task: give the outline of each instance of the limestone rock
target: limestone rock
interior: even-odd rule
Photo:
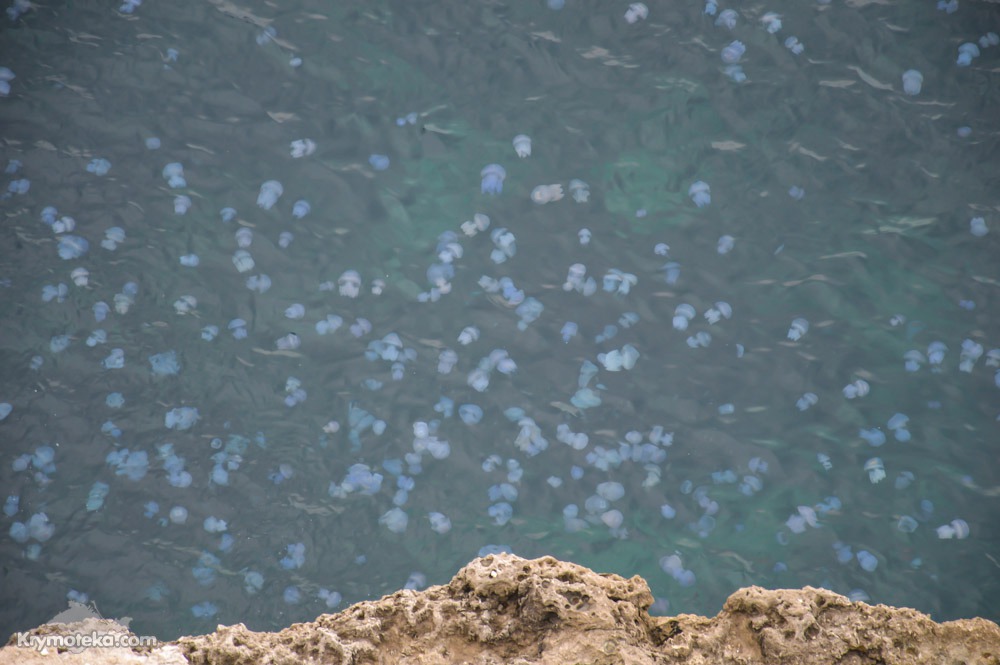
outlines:
[[[773,590],[751,587],[732,594],[717,617],[650,617],[647,611],[653,599],[645,580],[598,573],[548,557],[530,561],[506,554],[478,558],[462,569],[449,584],[416,591],[405,590],[272,633],[254,633],[241,624],[218,627],[215,632],[149,648],[89,649],[81,653],[43,654],[14,646],[14,637],[0,653],[0,663],[180,663],[241,665],[307,663],[476,663],[562,664],[573,663],[797,664],[870,663],[886,664],[945,663],[1000,665],[1000,626],[980,618],[939,624],[915,610],[857,603],[823,589]],[[80,630],[80,623],[43,626],[35,631]],[[122,625],[107,621],[106,630],[126,631]]]

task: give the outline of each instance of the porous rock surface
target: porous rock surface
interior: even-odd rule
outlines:
[[[254,632],[241,625],[219,626],[215,632],[145,649],[89,649],[81,653],[41,653],[9,644],[0,651],[0,664],[38,662],[180,664],[184,663],[240,665],[310,663],[572,664],[576,663],[797,664],[1000,664],[1000,626],[980,618],[938,624],[915,610],[855,603],[823,589],[769,590],[753,586],[732,593],[719,614],[712,618],[689,615],[650,617],[647,611],[653,600],[646,582],[637,576],[627,580],[547,557],[530,561],[506,554],[478,558],[462,569],[449,584],[420,591],[405,590],[272,633]],[[45,624],[38,633],[79,630],[81,624]],[[119,624],[105,622],[109,630],[126,630]]]

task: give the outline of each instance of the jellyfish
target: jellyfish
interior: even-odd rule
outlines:
[[[572,179],[569,184],[568,188],[571,196],[576,203],[584,203],[588,202],[590,194],[590,188],[587,183],[579,179]]]
[[[738,63],[746,51],[746,47],[741,41],[735,40],[721,50],[721,57],[724,63],[731,64]]]
[[[301,219],[308,215],[311,210],[311,206],[308,201],[301,199],[294,203],[292,214],[294,218]]]
[[[512,143],[516,153],[519,158],[525,158],[531,155],[531,150],[532,144],[531,139],[528,135],[520,134],[515,136]]]
[[[168,186],[172,188],[183,188],[187,186],[184,176],[184,172],[183,165],[178,162],[169,163],[163,168],[162,173],[163,178],[168,181]]]
[[[809,331],[809,322],[803,318],[795,318],[792,322],[787,335],[787,339],[793,341],[798,341]]]
[[[290,145],[290,153],[293,158],[300,158],[308,156],[314,153],[316,149],[316,144],[313,140],[306,138],[308,139],[300,139],[292,141]]]
[[[537,204],[542,205],[555,201],[561,200],[563,196],[562,184],[552,184],[550,185],[539,185],[533,189],[530,196],[532,201]]]
[[[706,183],[702,181],[697,181],[690,186],[688,194],[697,207],[701,208],[709,205],[711,201],[710,190],[710,186]]]
[[[911,96],[917,96],[921,91],[923,77],[921,73],[914,69],[908,69],[902,75],[902,83],[904,93]]]
[[[980,51],[977,45],[970,42],[962,43],[958,48],[958,57],[955,63],[959,66],[969,66],[974,58],[979,57]]]
[[[731,235],[723,235],[718,239],[717,246],[717,253],[721,255],[728,254],[734,248],[735,240]]]
[[[70,260],[79,258],[85,254],[89,249],[89,242],[85,239],[79,236],[73,235],[65,235],[59,238],[58,246],[57,250],[60,257],[64,260]]]
[[[624,16],[627,23],[634,24],[639,21],[644,20],[648,17],[649,11],[647,6],[644,3],[638,2],[629,5],[629,7]]]
[[[768,33],[774,34],[781,30],[782,26],[781,16],[773,12],[769,12],[760,17],[760,21],[764,26]]]
[[[359,295],[361,283],[361,278],[358,272],[354,270],[346,270],[338,279],[338,290],[340,295],[351,298],[355,298]]]
[[[738,16],[735,10],[731,9],[725,9],[717,16],[715,23],[716,26],[725,28],[729,30],[734,30]]]
[[[265,210],[269,210],[272,208],[283,193],[283,187],[280,182],[273,180],[269,180],[262,183],[257,200],[257,205]]]
[[[482,169],[481,174],[481,193],[495,195],[501,193],[503,188],[503,183],[506,177],[506,171],[500,164],[489,164]]]
[[[886,477],[882,460],[877,457],[868,460],[864,465],[864,469],[869,475],[870,482],[873,484],[877,484]]]

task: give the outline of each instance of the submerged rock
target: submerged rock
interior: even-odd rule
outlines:
[[[243,625],[219,626],[215,632],[145,649],[88,649],[80,653],[46,654],[17,646],[17,635],[0,652],[0,664],[50,661],[104,663],[505,663],[794,663],[802,665],[825,663],[1000,663],[1000,626],[980,618],[937,623],[916,610],[859,603],[824,589],[768,590],[758,587],[744,588],[731,595],[717,616],[650,617],[647,610],[654,601],[646,582],[637,576],[627,580],[547,557],[531,560],[500,553],[480,558],[461,569],[449,584],[418,591],[405,590],[272,633],[250,631]],[[48,624],[30,632],[34,636],[76,631],[82,624]],[[127,631],[120,623],[100,621],[101,630]]]

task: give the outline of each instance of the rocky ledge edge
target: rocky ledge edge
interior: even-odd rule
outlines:
[[[1000,665],[1000,625],[979,618],[938,623],[916,610],[855,602],[825,589],[769,590],[752,586],[733,593],[715,618],[687,615],[652,617],[647,612],[654,599],[645,580],[637,576],[626,579],[548,557],[531,560],[502,554],[478,558],[460,570],[449,584],[418,591],[405,590],[272,633],[250,631],[243,625],[219,626],[214,632],[144,648],[89,648],[76,653],[55,647],[43,651],[17,646],[13,637],[0,652],[0,665],[51,662],[106,664],[250,664],[334,663],[492,664],[655,663],[716,664],[792,663],[799,665],[844,663]],[[40,637],[63,634],[128,633],[122,624],[92,617],[82,622],[45,624],[29,634]]]

